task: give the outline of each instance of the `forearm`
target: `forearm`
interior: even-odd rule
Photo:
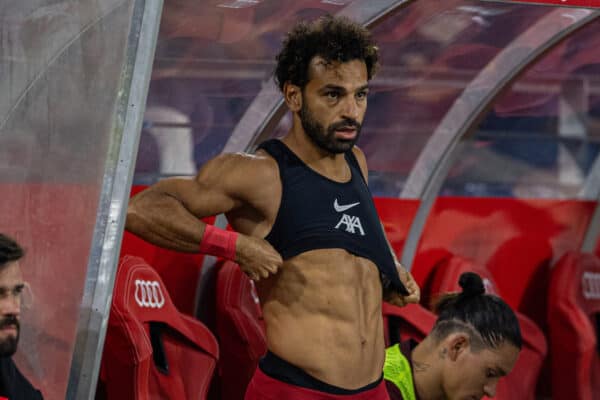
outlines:
[[[225,258],[235,261],[250,278],[257,281],[268,277],[277,272],[282,263],[281,256],[265,240],[213,227],[209,227],[186,209],[178,200],[173,197],[155,194],[150,191],[143,196],[139,195],[133,198],[128,210],[126,225],[127,230],[158,246],[184,252],[199,252]]]
[[[142,192],[132,199],[128,209],[125,229],[158,246],[184,252],[199,252],[199,245],[204,234],[205,223],[191,213],[176,198],[166,195],[150,191]]]

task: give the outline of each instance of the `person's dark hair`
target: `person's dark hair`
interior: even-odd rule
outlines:
[[[460,275],[459,283],[463,292],[446,294],[439,299],[435,307],[438,318],[433,328],[432,333],[436,339],[440,340],[457,331],[465,331],[471,334],[473,344],[477,347],[477,342],[481,342],[489,347],[496,348],[506,341],[521,349],[522,345],[522,337],[518,321],[514,312],[502,299],[494,295],[486,294],[483,282],[480,276],[472,272],[467,272]],[[478,336],[482,340],[476,340]]]
[[[6,263],[18,260],[24,255],[24,251],[15,240],[1,233],[0,234],[0,267],[4,266]]]
[[[277,62],[275,73],[275,79],[281,91],[286,81],[303,88],[309,80],[309,63],[316,56],[322,57],[327,63],[338,62],[346,62],[354,60],[361,60],[365,62],[369,81],[375,75],[378,64],[378,48],[372,41],[370,33],[367,29],[345,17],[333,17],[328,15],[311,22],[300,22],[288,33],[284,40],[282,49],[276,58]]]

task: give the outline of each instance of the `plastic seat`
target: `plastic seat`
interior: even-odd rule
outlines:
[[[126,255],[142,257],[160,276],[170,294],[171,299],[178,310],[191,317],[196,316],[196,294],[205,255],[198,253],[184,253],[156,246],[125,230],[121,246],[121,257]],[[146,186],[133,186],[131,192],[132,196],[146,189]],[[202,220],[207,223],[213,223],[215,217],[210,217]]]
[[[432,299],[429,298],[430,292],[431,280],[435,274],[431,273],[436,269],[438,265],[450,259],[453,255],[449,250],[439,247],[435,247],[426,250],[418,252],[413,262],[411,272],[415,280],[421,289],[421,303],[424,307],[429,308]]]
[[[541,329],[531,320],[521,313],[515,311],[520,327],[523,339],[523,345],[517,362],[512,372],[505,378],[500,380],[497,387],[496,399],[514,399],[516,393],[521,400],[534,400],[536,396],[536,384],[547,353],[547,341]],[[453,256],[437,266],[432,272],[429,297],[434,299],[442,293],[461,291],[458,283],[460,275],[465,272],[474,272],[482,277],[487,293],[502,297],[498,290],[493,276],[488,270],[475,264],[469,260],[458,256]]]
[[[259,360],[266,353],[267,347],[265,329],[258,297],[253,283],[240,269],[238,265],[230,261],[221,261],[217,267],[216,314],[216,333],[220,343],[221,355],[219,362],[219,373],[221,381],[221,398],[228,400],[243,400],[247,386],[253,375]]]
[[[417,304],[412,304],[402,307],[398,307],[386,302],[383,302],[382,310],[383,314],[385,339],[386,347],[390,346],[397,343],[412,339],[418,342],[422,341],[432,329],[436,320],[436,316],[432,312]]]
[[[512,307],[525,314],[535,321],[537,325],[545,331],[547,327],[546,314],[547,308],[546,299],[549,283],[551,261],[553,257],[553,248],[547,240],[541,240],[524,236],[517,236],[501,244],[486,263],[485,268],[490,271],[495,278],[495,282],[505,301]],[[552,221],[548,221],[542,217],[548,217],[542,212],[536,211],[544,216],[536,218],[536,229],[541,231],[546,230],[550,232],[556,230]],[[530,211],[526,208],[519,213],[526,213]],[[531,213],[537,212],[531,209]]]
[[[548,298],[548,316],[551,362],[552,400],[593,400],[600,399],[600,260],[596,255],[571,252],[563,256],[552,270]]]
[[[211,382],[218,358],[218,346],[215,338],[203,324],[181,313],[175,308],[163,283],[156,271],[140,257],[124,256],[121,262],[117,274],[101,369],[101,381],[105,397],[111,400],[141,400],[170,399],[174,400],[205,399]]]

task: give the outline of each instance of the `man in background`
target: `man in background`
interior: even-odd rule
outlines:
[[[459,282],[463,292],[446,294],[437,301],[435,308],[438,318],[430,334],[419,344],[408,341],[397,344],[387,349],[384,370],[384,376],[391,400],[434,400],[457,399],[480,399],[485,396],[494,398],[499,380],[511,372],[518,358],[522,345],[522,338],[519,324],[516,316],[510,307],[500,298],[494,295],[486,294],[484,284],[480,276],[472,272],[462,273]]]
[[[24,253],[21,247],[11,238],[0,233],[0,400],[38,400],[43,399],[40,391],[36,390],[19,371],[12,359],[12,355],[16,352],[20,333],[20,314],[22,297],[25,286],[20,267],[20,261]]]

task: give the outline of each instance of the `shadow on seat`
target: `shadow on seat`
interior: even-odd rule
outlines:
[[[564,255],[552,270],[548,298],[548,316],[553,400],[595,400],[600,399],[600,260],[596,255],[571,252]]]
[[[403,307],[398,307],[384,301],[382,306],[383,316],[385,341],[386,347],[411,339],[419,342],[423,340],[431,330],[435,324],[436,318],[435,314],[418,304],[410,304]]]
[[[159,400],[170,399],[174,400],[205,399],[209,388],[218,357],[218,346],[214,337],[203,324],[181,313],[175,308],[161,279],[154,269],[139,257],[125,256],[121,261],[117,273],[102,363],[98,398],[105,398],[111,400]]]
[[[547,341],[541,329],[531,320],[521,313],[515,311],[521,330],[523,341],[523,346],[516,364],[512,372],[505,378],[499,381],[495,398],[502,400],[515,398],[515,394],[519,392],[519,399],[526,400],[534,400],[536,396],[536,384],[547,353]],[[444,293],[460,291],[459,280],[460,275],[465,272],[473,272],[481,276],[487,293],[501,297],[492,275],[488,270],[475,264],[469,260],[458,256],[453,256],[438,265],[432,272],[428,296],[433,299]]]
[[[267,351],[265,328],[258,296],[254,284],[240,269],[238,265],[230,261],[221,261],[217,266],[216,291],[216,334],[220,344],[221,352],[219,363],[219,372],[221,383],[221,398],[228,400],[243,400],[247,386],[253,375],[259,360]]]
[[[549,284],[551,261],[553,257],[553,249],[548,241],[531,239],[524,236],[517,236],[501,244],[487,262],[485,267],[495,278],[495,283],[503,298],[511,307],[523,313],[533,320],[544,331],[548,330],[546,318],[547,308],[546,300]]]

